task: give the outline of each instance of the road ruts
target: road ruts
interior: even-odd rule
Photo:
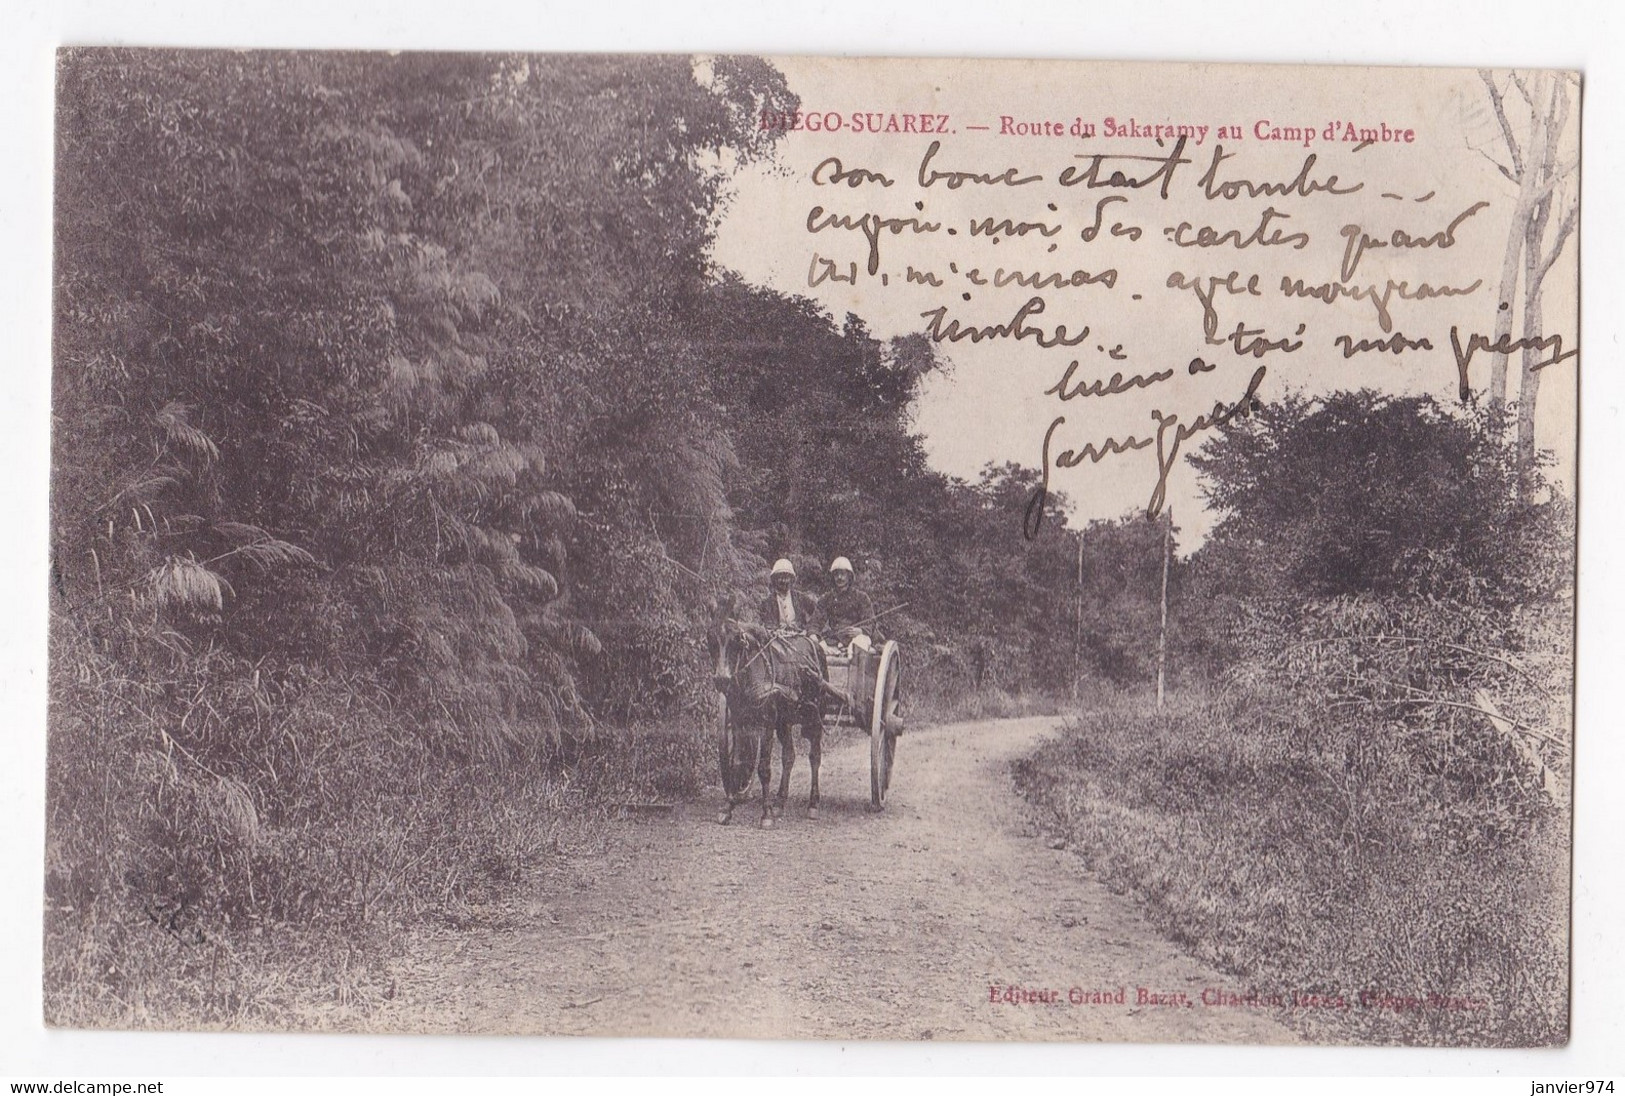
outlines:
[[[606,854],[537,880],[523,898],[516,925],[417,936],[399,967],[396,996],[370,1026],[387,1031],[855,1039],[1175,1041],[1286,1043],[1298,1038],[1265,1010],[1202,1006],[1199,995],[1207,987],[1237,988],[1156,933],[1131,902],[1090,877],[1079,859],[1042,838],[1013,789],[1009,767],[1056,727],[1053,717],[946,725],[911,732],[902,739],[886,812],[867,812],[867,740],[848,731],[825,752],[821,818],[805,818],[806,757],[796,765],[790,810],[776,830],[758,830],[754,805],[741,810],[730,827],[716,825],[714,796],[664,815],[617,822]],[[991,1001],[993,986],[1055,992],[1056,1003]],[[1125,991],[1125,1004],[1066,1004],[1071,988]],[[1138,1004],[1140,987],[1156,995],[1184,995],[1190,1006]]]

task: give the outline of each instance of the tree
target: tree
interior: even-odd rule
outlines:
[[[705,251],[725,178],[709,162],[761,154],[770,139],[751,124],[759,104],[784,101],[784,81],[759,61],[712,60],[700,74],[687,58],[532,59],[449,55],[85,52],[64,54],[61,75],[54,531],[59,568],[118,604],[133,591],[141,613],[238,653],[384,676],[429,734],[448,748],[497,750],[586,728],[589,717],[575,682],[601,649],[592,624],[621,617],[626,574],[661,611],[625,617],[669,622],[611,657],[670,644],[674,594],[657,533],[642,533],[641,506],[685,489],[720,507],[728,454],[696,378],[705,364],[680,346],[684,313],[704,291]],[[570,561],[622,560],[612,580],[585,566],[572,584]]]
[[[1264,597],[1332,597],[1365,593],[1497,601],[1521,597],[1534,573],[1514,534],[1545,508],[1519,503],[1515,487],[1519,470],[1496,442],[1495,420],[1487,413],[1454,414],[1426,396],[1400,397],[1365,391],[1335,393],[1314,401],[1295,396],[1260,409],[1251,419],[1229,422],[1191,459],[1204,478],[1204,495],[1225,514],[1198,555],[1226,556],[1237,570],[1230,580],[1238,592]]]
[[[1314,401],[1294,397],[1262,408],[1250,419],[1229,422],[1193,456],[1210,503],[1224,514],[1208,539],[1191,559],[1186,612],[1187,653],[1213,671],[1274,657],[1317,627],[1315,620],[1344,617],[1346,605],[1380,606],[1454,642],[1489,651],[1521,649],[1528,616],[1562,603],[1572,577],[1572,510],[1562,498],[1532,503],[1516,491],[1522,472],[1488,408],[1456,413],[1425,397],[1395,397],[1364,391],[1335,393]]]
[[[1140,511],[1116,520],[1091,522],[1080,534],[1082,540],[1084,608],[1082,634],[1085,657],[1095,675],[1118,684],[1144,684],[1155,678],[1166,518],[1152,521]],[[1170,573],[1170,600],[1177,604],[1182,570],[1176,566]]]
[[[1569,146],[1567,129],[1571,111],[1570,91],[1579,85],[1574,74],[1564,72],[1496,73],[1480,69],[1509,162],[1490,158],[1502,175],[1518,186],[1500,277],[1496,329],[1496,343],[1504,346],[1511,333],[1520,275],[1522,279],[1521,340],[1538,340],[1545,331],[1542,294],[1544,281],[1576,227],[1578,212],[1578,152]],[[1524,473],[1520,486],[1527,494],[1535,464],[1534,424],[1545,351],[1530,344],[1522,350],[1516,441],[1519,464]],[[1508,354],[1499,351],[1491,357],[1490,406],[1497,410],[1506,402],[1508,391]],[[1524,109],[1509,116],[1507,105],[1513,91]]]

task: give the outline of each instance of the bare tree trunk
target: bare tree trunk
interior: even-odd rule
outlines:
[[[1496,82],[1486,69],[1479,73],[1487,88],[1511,158],[1512,170],[1502,172],[1518,183],[1519,189],[1511,217],[1498,287],[1495,338],[1495,345],[1505,345],[1511,335],[1519,272],[1519,259],[1525,247],[1530,216],[1536,199],[1537,178],[1536,159],[1521,148],[1511,123],[1506,114],[1504,101]],[[1499,352],[1491,355],[1489,398],[1491,409],[1498,413],[1505,405],[1508,392],[1508,354]],[[1532,126],[1536,126],[1534,100],[1514,74],[1515,85],[1528,98]],[[1462,377],[1460,396],[1464,403],[1471,397],[1467,377]]]
[[[1539,367],[1540,351],[1538,347],[1526,347],[1522,353],[1520,387],[1517,415],[1516,458],[1519,475],[1519,495],[1525,501],[1531,501],[1536,456],[1535,437],[1535,415],[1541,378]],[[1523,304],[1523,338],[1537,337],[1543,328],[1541,250],[1550,204],[1545,201],[1529,224],[1524,253],[1525,298]]]
[[[1525,204],[1532,188],[1527,171],[1520,186],[1520,193],[1512,214],[1497,296],[1498,308],[1496,316],[1495,345],[1504,345],[1510,339],[1519,272],[1519,259],[1526,240],[1529,206]],[[1491,409],[1497,413],[1505,406],[1508,388],[1508,354],[1497,352],[1491,358],[1489,397]],[[1460,396],[1464,402],[1470,398],[1470,389],[1464,377]]]
[[[1554,151],[1551,147],[1551,128],[1556,110],[1555,89],[1548,89],[1544,78],[1538,75],[1531,81],[1532,124],[1525,165],[1524,179],[1543,189],[1528,212],[1523,249],[1524,294],[1521,338],[1537,337],[1542,330],[1541,289],[1544,276],[1542,252],[1552,201],[1551,177],[1553,170]],[[1539,361],[1539,348],[1525,348],[1522,355],[1517,422],[1516,454],[1520,495],[1527,500],[1535,460],[1534,417],[1540,379],[1536,366]],[[1544,101],[1549,97],[1553,100],[1548,107]]]
[[[1523,338],[1536,338],[1544,334],[1543,285],[1545,276],[1562,251],[1577,222],[1577,201],[1571,197],[1549,250],[1542,250],[1564,171],[1557,165],[1558,145],[1569,114],[1568,90],[1561,76],[1552,85],[1550,107],[1537,124],[1542,180],[1541,196],[1530,223],[1525,245],[1525,289]],[[1530,346],[1523,349],[1517,439],[1520,496],[1526,501],[1533,501],[1536,458],[1535,419],[1543,365],[1541,347]],[[1538,163],[1531,157],[1531,169]]]

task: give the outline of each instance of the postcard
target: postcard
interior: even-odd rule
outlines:
[[[1574,72],[922,59],[73,49],[58,55],[44,1016],[59,1027],[822,1039],[1548,1046],[1568,1040],[1581,88]]]

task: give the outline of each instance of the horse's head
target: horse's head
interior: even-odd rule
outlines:
[[[756,634],[760,629],[734,618],[731,598],[713,604],[711,618],[707,628],[707,649],[713,668],[713,684],[719,691],[728,692],[738,683],[741,673],[750,671],[754,661],[751,657],[765,637]]]
[[[707,628],[707,649],[713,668],[713,684],[717,690],[727,692],[733,682],[743,646],[743,631],[738,621],[726,616],[715,616]]]

